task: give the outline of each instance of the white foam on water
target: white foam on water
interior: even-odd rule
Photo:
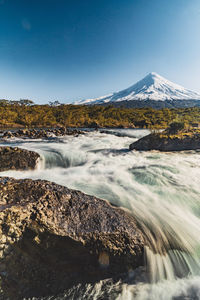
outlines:
[[[172,299],[192,290],[197,297],[193,299],[199,299],[199,289],[197,284],[200,280],[199,274],[200,270],[200,176],[200,152],[194,151],[175,153],[143,152],[127,151],[129,144],[149,132],[144,130],[113,130],[109,134],[96,132],[89,133],[76,137],[68,136],[51,141],[19,140],[10,142],[10,144],[38,152],[43,157],[35,171],[12,171],[2,172],[0,176],[10,176],[18,178],[46,179],[96,196],[105,199],[130,210],[135,217],[148,242],[148,246],[145,249],[146,265],[151,284],[141,284],[131,285],[123,285],[123,290],[119,297],[119,299],[158,299]]]

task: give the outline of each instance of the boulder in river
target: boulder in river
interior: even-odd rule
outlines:
[[[95,282],[100,279],[111,278],[132,270],[137,267],[143,265],[143,259],[144,239],[133,216],[128,212],[112,205],[108,202],[62,186],[46,181],[38,180],[34,181],[29,179],[21,180],[0,177],[0,281],[2,292],[6,299],[19,299],[58,294],[75,284]]]
[[[151,151],[149,150],[170,151],[174,151],[195,150],[200,149],[200,132],[196,131],[192,132],[180,133],[179,134],[171,135],[166,132],[160,133],[153,133],[146,136],[138,140],[130,145],[129,148],[130,150]]]
[[[0,172],[10,170],[23,170],[34,169],[36,166],[38,162],[40,156],[38,153],[16,147],[1,146],[0,149]]]

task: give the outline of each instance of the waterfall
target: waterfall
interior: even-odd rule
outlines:
[[[142,152],[136,152],[120,151],[128,148],[129,144],[148,133],[144,130],[127,130],[127,135],[125,129],[121,132],[113,129],[110,133],[90,132],[80,137],[64,137],[58,141],[27,141],[23,140],[10,143],[30,150],[37,151],[42,157],[36,170],[28,171],[10,171],[1,173],[1,175],[12,176],[18,178],[46,179],[89,194],[105,199],[130,211],[135,218],[139,228],[142,232],[146,240],[145,255],[145,268],[141,275],[133,275],[128,283],[123,282],[113,283],[102,281],[98,285],[82,287],[82,299],[98,299],[110,293],[112,299],[160,300],[173,299],[200,299],[200,189],[200,152],[192,151],[176,153]],[[65,299],[64,296],[56,299]],[[145,271],[146,276],[142,275]]]

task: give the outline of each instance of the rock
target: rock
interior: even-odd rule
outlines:
[[[95,121],[91,122],[88,126],[88,128],[92,128],[96,129],[100,128],[99,124],[96,122]]]
[[[7,131],[6,133],[6,137],[9,138],[13,138],[14,136],[12,132],[11,131]],[[3,138],[5,135],[5,133],[3,133]]]
[[[25,129],[13,130],[11,133],[10,131],[6,131],[4,132],[2,137],[3,139],[18,138],[40,139],[43,138],[47,139],[51,137],[55,137],[67,135],[72,135],[76,136],[80,134],[84,134],[84,132],[80,130],[75,129],[71,130],[64,127],[59,127],[59,128],[39,129]]]
[[[191,150],[195,150],[200,149],[200,134],[196,133],[189,135],[188,134],[174,135],[171,136],[160,133],[153,133],[147,136],[146,136],[131,144],[129,147],[130,150],[136,150],[147,151],[151,150],[168,151],[178,151]]]
[[[5,299],[19,299],[53,295],[60,293],[75,284],[90,283],[107,278],[112,278],[137,267],[143,265],[143,259],[144,239],[136,224],[135,218],[127,212],[110,204],[106,201],[85,194],[47,181],[38,180],[34,181],[29,179],[21,180],[0,177],[0,280]]]
[[[0,147],[0,171],[13,170],[21,170],[34,169],[36,166],[40,157],[38,153],[15,147],[14,148],[10,147],[6,147],[2,146],[4,147]]]

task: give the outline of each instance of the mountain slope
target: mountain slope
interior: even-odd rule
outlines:
[[[143,101],[152,100],[156,101],[177,100],[200,100],[200,94],[187,89],[168,80],[155,73],[151,73],[147,75],[147,76],[130,87],[121,91],[105,96],[94,99],[80,100],[82,101],[75,102],[75,104],[100,104],[113,102],[129,101],[138,100]]]

